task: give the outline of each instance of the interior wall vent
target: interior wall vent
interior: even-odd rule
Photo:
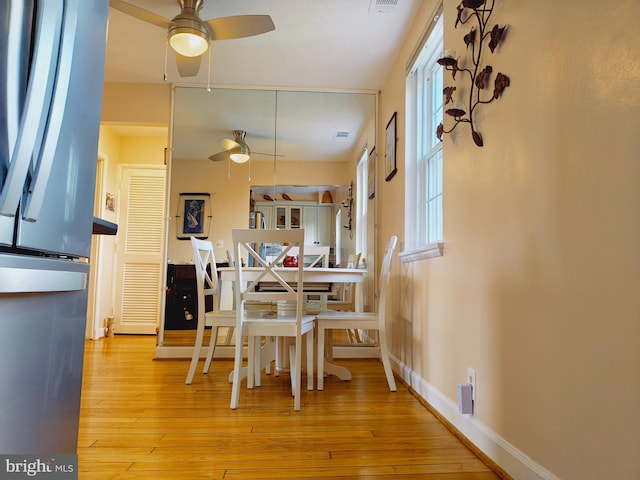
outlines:
[[[395,10],[398,5],[398,0],[370,0],[369,13],[387,13]]]
[[[335,138],[338,139],[346,139],[350,136],[350,132],[348,131],[337,131],[335,134]]]

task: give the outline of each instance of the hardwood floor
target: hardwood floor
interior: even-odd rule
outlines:
[[[382,366],[377,360],[340,360],[353,372],[353,380],[344,383],[333,377],[326,378],[324,391],[302,391],[302,411],[294,413],[288,374],[264,376],[262,386],[253,390],[242,388],[239,408],[233,412],[229,407],[231,386],[226,379],[232,367],[232,360],[215,360],[208,375],[197,372],[191,385],[184,384],[189,362],[182,360],[154,361],[155,336],[117,336],[96,341],[87,341],[85,359],[79,442],[79,478],[83,480],[122,479],[187,480],[203,478],[216,479],[389,479],[495,480],[499,478],[434,417],[401,382],[395,394],[388,390]]]

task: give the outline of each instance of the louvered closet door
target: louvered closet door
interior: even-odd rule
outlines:
[[[141,168],[122,166],[121,182],[117,264],[115,292],[115,333],[134,334],[155,334],[156,328],[159,324],[161,312],[161,296],[164,290],[162,281],[164,264],[163,252],[166,172],[164,167]]]

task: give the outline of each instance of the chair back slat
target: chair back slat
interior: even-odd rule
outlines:
[[[378,313],[381,322],[384,322],[386,307],[386,301],[387,293],[390,277],[391,266],[394,252],[398,240],[397,236],[393,235],[388,242],[383,260],[379,282],[380,288],[379,287]]]
[[[204,315],[205,309],[205,297],[211,295],[213,298],[213,311],[219,310],[220,291],[217,271],[213,247],[213,245],[210,241],[198,239],[191,236],[191,241],[194,253],[194,260],[196,271],[196,283],[198,295],[198,315]]]

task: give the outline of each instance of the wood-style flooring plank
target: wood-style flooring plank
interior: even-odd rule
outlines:
[[[376,479],[499,480],[497,476],[424,407],[400,381],[397,392],[389,392],[381,363],[373,359],[338,360],[352,371],[353,379],[346,383],[331,376],[326,378],[324,391],[302,391],[300,412],[293,411],[289,374],[263,375],[262,386],[251,390],[242,387],[239,408],[233,412],[229,407],[231,387],[226,378],[233,365],[230,360],[215,360],[208,375],[201,374],[202,361],[191,385],[184,384],[189,362],[182,360],[154,360],[156,337],[134,336],[116,336],[86,343],[78,452],[80,480],[92,480],[291,479]]]

